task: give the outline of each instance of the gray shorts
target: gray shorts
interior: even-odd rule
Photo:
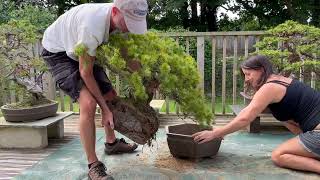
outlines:
[[[309,152],[310,152],[319,158],[320,158],[320,130],[314,130],[312,131],[308,131],[304,133],[299,134],[298,136],[300,144]]]
[[[81,88],[83,87],[84,83],[80,75],[79,68],[79,62],[74,60],[67,56],[66,52],[52,53],[43,48],[41,55],[46,63],[55,80],[57,86],[73,99],[75,102],[79,97]],[[105,72],[103,68],[95,64],[93,68],[94,77],[99,87],[101,92],[103,95],[107,93],[113,89],[112,85]]]

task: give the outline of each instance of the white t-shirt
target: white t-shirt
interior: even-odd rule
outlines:
[[[88,49],[88,54],[91,56],[95,56],[97,47],[104,42],[108,41],[109,35],[110,23],[111,11],[113,3],[87,3],[89,4],[84,4],[74,7],[62,15],[51,25],[47,28],[44,34],[42,42],[43,47],[50,52],[54,53],[61,52],[65,51],[68,56],[75,60],[77,60],[74,54],[74,49],[76,45],[80,44],[84,44]]]

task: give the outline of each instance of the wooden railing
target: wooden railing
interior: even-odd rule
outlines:
[[[227,62],[232,62],[232,80],[228,78],[228,81],[232,81],[232,104],[236,104],[239,97],[239,91],[237,88],[240,78],[238,74],[239,57],[248,57],[250,52],[259,51],[259,48],[254,48],[254,44],[260,40],[262,36],[266,33],[262,31],[238,31],[236,32],[191,32],[171,33],[159,34],[162,36],[168,36],[174,38],[179,44],[185,48],[186,53],[191,54],[191,49],[193,49],[194,58],[197,60],[197,65],[202,79],[200,85],[203,90],[205,89],[204,83],[205,71],[205,58],[209,59],[212,65],[211,88],[211,93],[208,94],[211,98],[212,111],[216,114],[228,114],[226,110],[227,106],[226,98],[231,96],[226,94],[227,70]],[[56,99],[57,92],[52,76],[48,75],[44,78],[45,81],[44,86],[47,96],[51,99]],[[69,101],[69,103],[65,105],[65,96],[62,90],[58,90],[59,94],[61,111],[66,111],[67,108],[72,111],[76,110],[73,103]],[[217,97],[216,90],[219,83],[221,83],[221,112],[216,112],[216,101]],[[175,113],[180,114],[180,109],[176,103],[174,112],[170,112],[170,100],[166,97],[166,106],[165,113]],[[221,78],[221,82],[217,82],[216,79],[217,66],[216,65],[218,61],[222,61]],[[115,82],[114,86],[119,95],[121,85],[119,76],[114,76]],[[206,57],[205,52],[206,45],[211,45],[211,57]],[[14,92],[10,92],[11,102],[15,101]],[[41,47],[37,46],[35,48],[35,52],[40,52]],[[154,98],[160,99],[162,97],[158,92]],[[8,98],[3,98],[3,103],[8,102]],[[315,87],[315,81],[312,81],[311,86]],[[220,52],[222,54],[222,58],[217,57]],[[108,69],[106,74],[109,74]]]

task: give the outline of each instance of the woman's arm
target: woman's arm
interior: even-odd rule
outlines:
[[[251,123],[268,105],[274,101],[274,97],[275,90],[272,84],[267,84],[263,86],[262,86],[255,94],[252,100],[249,105],[242,110],[233,120],[222,128],[223,133],[222,136],[232,133],[241,129],[245,127]]]
[[[211,131],[204,131],[197,133],[196,132],[193,136],[195,141],[201,143],[209,141],[212,139],[221,137],[239,130],[245,127],[251,123],[269,104],[275,101],[274,99],[275,97],[275,93],[277,93],[278,89],[276,88],[271,84],[265,84],[256,92],[252,100],[249,105],[242,110],[233,120],[226,125],[220,128],[216,128]]]
[[[294,134],[299,134],[303,132],[300,127],[298,123],[297,123],[292,120],[287,120],[289,121],[283,122],[287,129],[288,129]]]

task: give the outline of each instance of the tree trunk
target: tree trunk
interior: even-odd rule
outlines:
[[[311,24],[317,27],[320,27],[320,1],[318,0],[313,0],[312,7],[313,7],[312,11],[312,15],[311,15],[312,17]]]
[[[218,30],[217,23],[217,19],[216,14],[217,16],[217,10],[218,6],[211,7],[208,5],[207,4],[206,19],[208,27],[208,31],[216,31]]]
[[[186,28],[190,27],[189,20],[189,14],[188,9],[187,11],[189,4],[188,6],[188,2],[184,2],[184,5],[181,7],[179,12],[181,20],[182,20],[182,24],[185,29],[188,29]]]
[[[197,30],[196,26],[197,27],[199,23],[198,22],[197,7],[197,1],[195,0],[190,0],[191,12],[190,30],[195,31],[193,30]]]
[[[151,140],[155,138],[155,134],[159,127],[159,121],[156,113],[153,109],[149,104],[135,104],[129,99],[119,98],[115,98],[112,102],[108,102],[108,106],[112,112],[114,117],[115,130],[137,143],[140,144],[146,144],[146,143],[150,144]]]

